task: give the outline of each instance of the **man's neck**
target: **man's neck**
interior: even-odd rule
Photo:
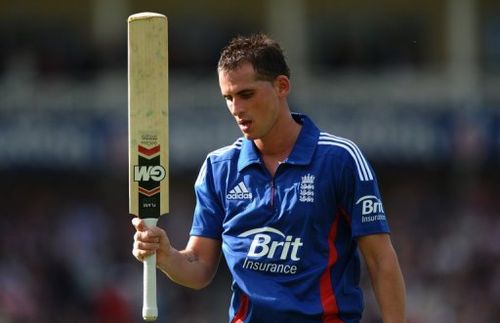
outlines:
[[[292,150],[299,135],[302,126],[294,120],[288,110],[277,122],[269,134],[262,138],[254,140],[255,145],[259,150],[263,158],[276,160],[282,162],[287,159]]]

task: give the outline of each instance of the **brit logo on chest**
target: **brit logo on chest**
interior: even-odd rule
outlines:
[[[290,275],[295,275],[298,271],[298,267],[297,263],[301,260],[300,255],[300,251],[303,246],[302,238],[286,234],[281,231],[271,227],[262,227],[248,230],[237,236],[240,238],[244,238],[252,237],[252,241],[247,252],[243,265],[244,269],[262,272]]]

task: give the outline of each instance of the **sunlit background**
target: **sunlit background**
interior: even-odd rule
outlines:
[[[220,96],[215,69],[220,49],[234,35],[260,31],[268,33],[282,44],[291,65],[293,87],[290,102],[292,110],[307,113],[325,130],[356,141],[375,167],[407,286],[409,322],[498,322],[500,315],[500,39],[500,2],[495,0],[382,0],[378,1],[360,0],[147,1],[117,0],[65,1],[48,0],[14,1],[0,0],[0,251],[0,323],[63,322],[131,323],[141,321],[142,291],[142,266],[131,255],[133,230],[128,213],[127,133],[126,18],[132,13],[155,10],[169,17],[171,181],[171,214],[160,220],[176,247],[182,248],[187,240],[194,206],[193,183],[205,155],[215,148],[232,143],[239,133]],[[213,284],[199,292],[177,286],[161,276],[158,282],[159,322],[226,322],[231,280],[223,260]],[[382,322],[365,272],[363,273],[366,307],[363,323]]]

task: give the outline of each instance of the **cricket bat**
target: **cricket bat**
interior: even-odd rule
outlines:
[[[168,29],[166,16],[157,13],[143,12],[128,16],[128,118],[129,160],[129,214],[143,218],[148,227],[156,226],[159,216],[169,213],[169,169],[168,160],[169,156],[168,133]],[[144,259],[143,304],[142,314],[145,321],[155,321],[158,315],[156,288],[156,254]]]

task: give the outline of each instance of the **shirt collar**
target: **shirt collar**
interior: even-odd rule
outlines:
[[[292,113],[293,119],[303,125],[296,142],[291,153],[284,163],[295,165],[307,165],[311,162],[319,136],[320,131],[314,123],[306,115],[297,113]],[[260,154],[253,141],[247,139],[243,139],[242,146],[238,161],[238,171],[242,170],[246,167],[252,164],[262,164]]]

